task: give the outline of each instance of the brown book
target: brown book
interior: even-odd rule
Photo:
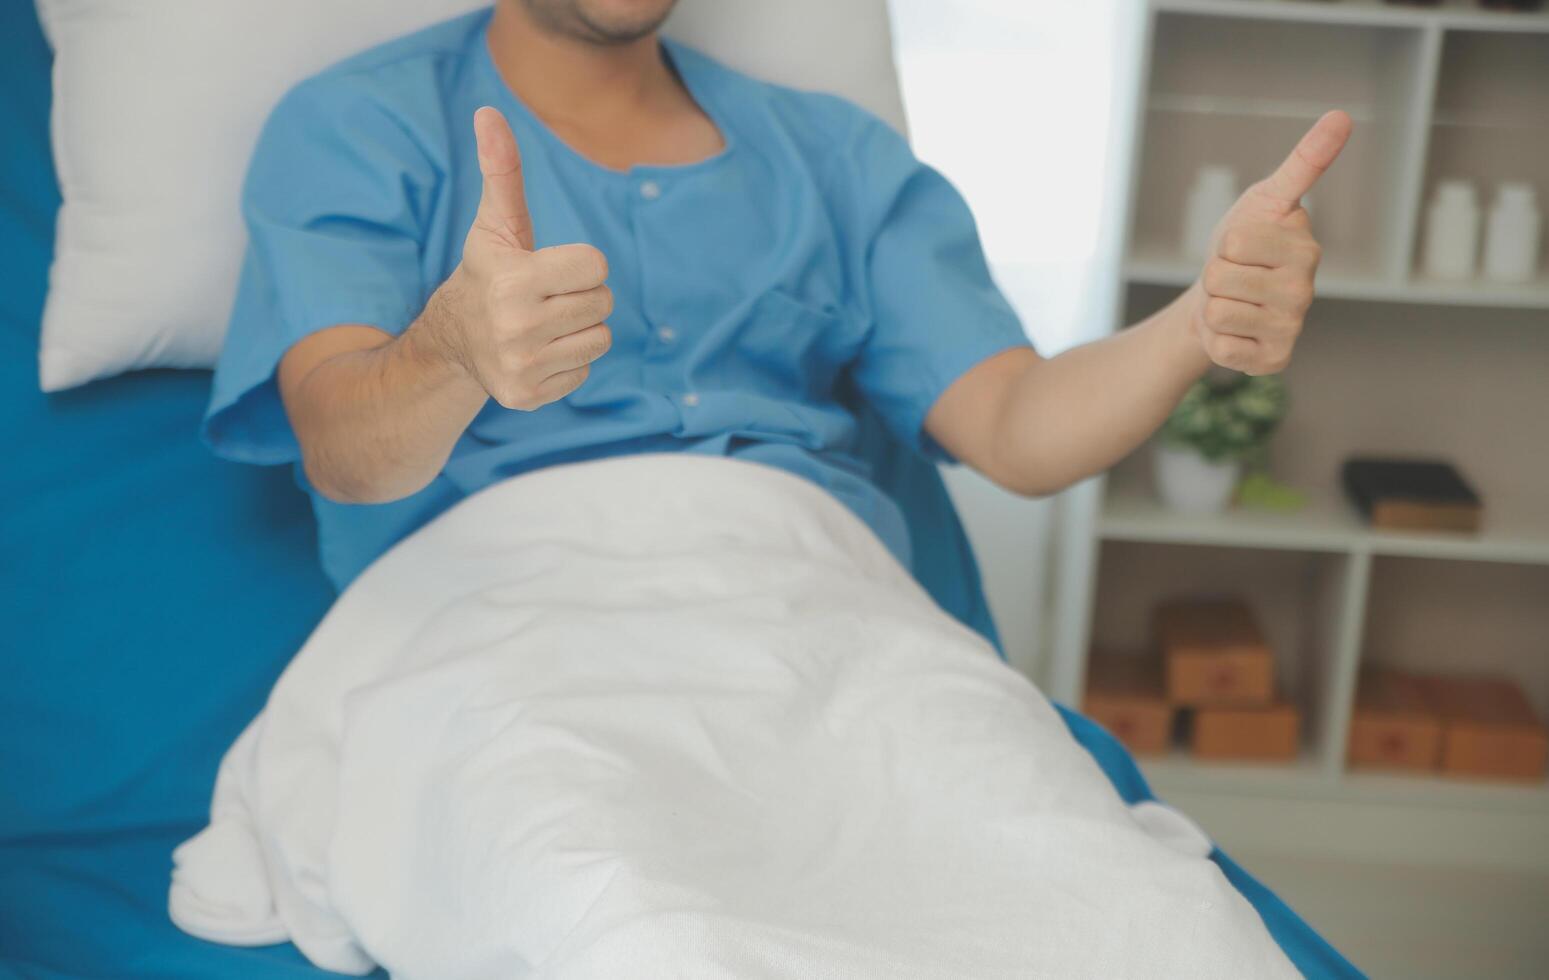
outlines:
[[[1157,608],[1153,624],[1154,639],[1165,661],[1168,698],[1175,704],[1192,706],[1267,705],[1274,699],[1274,659],[1250,608],[1240,600],[1172,602]]]
[[[1274,761],[1293,761],[1299,752],[1300,714],[1295,706],[1285,703],[1263,707],[1210,707],[1197,709],[1194,713],[1191,738],[1191,750],[1196,757],[1209,760]]]
[[[1445,461],[1402,459],[1351,458],[1342,465],[1342,478],[1346,491],[1357,508],[1366,515],[1374,527],[1397,530],[1477,531],[1481,523],[1482,503],[1479,496],[1456,469]]]
[[[1361,672],[1349,737],[1347,757],[1351,767],[1381,768],[1411,770],[1433,770],[1438,765],[1442,736],[1441,720],[1428,695],[1425,679],[1400,671],[1373,667]]]
[[[1175,708],[1166,699],[1161,663],[1157,658],[1145,655],[1117,655],[1109,653],[1094,653],[1090,659],[1085,693],[1082,706],[1083,712],[1110,732],[1132,752],[1138,754],[1159,754],[1170,747]]]
[[[1424,679],[1426,692],[1442,722],[1441,769],[1451,775],[1524,780],[1542,780],[1549,760],[1549,736],[1518,685],[1501,677],[1428,677]]]

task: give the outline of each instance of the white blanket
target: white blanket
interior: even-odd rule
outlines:
[[[1294,976],[1255,912],[1207,859],[1164,842],[1125,806],[1046,700],[975,636],[939,611],[859,519],[814,485],[774,469],[721,459],[655,455],[556,468],[501,483],[465,501],[387,553],[342,595],[222,763],[208,828],[176,851],[169,909],[182,929],[221,942],[256,944],[292,939],[318,966],[360,974],[381,963],[398,978],[469,978],[833,978],[837,980]]]

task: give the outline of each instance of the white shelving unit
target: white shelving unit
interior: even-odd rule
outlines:
[[[1520,680],[1542,715],[1549,716],[1549,265],[1533,283],[1431,282],[1416,272],[1424,206],[1437,180],[1459,175],[1477,180],[1488,195],[1500,179],[1529,180],[1549,202],[1549,13],[1495,12],[1456,0],[1431,8],[1362,0],[1150,0],[1124,255],[1118,306],[1124,324],[1144,318],[1192,282],[1199,269],[1177,251],[1182,202],[1195,170],[1204,163],[1229,163],[1246,182],[1267,173],[1323,110],[1344,107],[1357,121],[1356,137],[1309,202],[1325,255],[1316,306],[1288,376],[1293,411],[1272,450],[1273,473],[1308,493],[1308,506],[1293,512],[1236,510],[1214,517],[1180,517],[1153,502],[1146,451],[1064,494],[1046,686],[1053,697],[1079,704],[1090,648],[1141,649],[1150,608],[1169,595],[1227,591],[1248,595],[1276,648],[1282,689],[1304,708],[1306,743],[1299,761],[1284,766],[1203,765],[1183,753],[1142,763],[1161,793],[1232,798],[1231,813],[1319,802],[1364,813],[1430,813],[1438,836],[1469,828],[1499,840],[1458,846],[1458,859],[1530,841],[1549,868],[1549,783],[1516,786],[1346,771],[1344,751],[1358,670],[1363,662],[1395,663],[1430,670],[1501,670]],[[1362,454],[1433,455],[1456,461],[1486,499],[1486,527],[1477,535],[1387,533],[1368,528],[1338,491],[1338,463]],[[1415,848],[1447,848],[1447,840],[1427,840]]]

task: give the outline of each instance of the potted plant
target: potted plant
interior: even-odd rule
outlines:
[[[1220,512],[1228,505],[1241,477],[1244,460],[1261,454],[1286,412],[1288,399],[1284,382],[1277,376],[1250,377],[1242,374],[1213,372],[1191,387],[1160,430],[1155,446],[1155,479],[1160,498],[1168,507],[1184,513],[1203,514]]]

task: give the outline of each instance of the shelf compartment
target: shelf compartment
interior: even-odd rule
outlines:
[[[1549,603],[1549,566],[1445,561],[1413,556],[1380,556],[1372,564],[1358,663],[1416,674],[1466,676],[1493,675],[1509,678],[1522,688],[1542,725],[1549,716]],[[1345,776],[1363,786],[1435,800],[1498,799],[1506,803],[1549,796],[1549,772],[1540,771],[1537,779],[1524,782],[1432,773],[1389,773],[1359,769],[1346,771]]]
[[[1330,553],[1243,550],[1236,547],[1156,546],[1109,540],[1100,547],[1097,607],[1103,611],[1094,621],[1092,648],[1124,653],[1150,649],[1150,624],[1153,611],[1161,602],[1184,598],[1241,597],[1249,603],[1275,656],[1276,697],[1300,708],[1303,762],[1282,764],[1286,769],[1308,764],[1333,773],[1339,760],[1334,748],[1340,735],[1339,706],[1347,696],[1342,675],[1349,673],[1363,596],[1364,560]],[[1235,762],[1210,763],[1236,769]]]
[[[1472,179],[1479,186],[1481,207],[1487,216],[1497,186],[1504,181],[1525,181],[1537,189],[1541,213],[1549,204],[1549,171],[1543,164],[1549,157],[1549,113],[1544,104],[1549,89],[1549,34],[1512,34],[1459,31],[1447,34],[1442,47],[1435,110],[1431,127],[1421,211],[1429,206],[1439,181],[1452,178]],[[1549,290],[1549,248],[1541,256],[1537,281],[1525,286],[1495,286],[1485,283],[1471,283],[1465,288],[1482,289],[1500,288],[1506,294],[1526,295]],[[1424,232],[1422,220],[1413,258],[1417,268],[1422,254]]]
[[[1549,430],[1549,402],[1543,382],[1549,361],[1549,335],[1543,315],[1534,310],[1498,309],[1473,313],[1427,304],[1330,302],[1316,305],[1285,378],[1291,398],[1290,412],[1270,446],[1270,473],[1309,494],[1306,508],[1292,513],[1236,508],[1219,515],[1191,517],[1171,513],[1154,500],[1149,448],[1134,453],[1115,468],[1093,516],[1094,533],[1105,539],[1351,553],[1549,566],[1549,453],[1544,452],[1543,433]],[[1341,463],[1357,455],[1450,459],[1484,498],[1483,526],[1478,533],[1404,532],[1372,529],[1346,500],[1338,484]],[[1131,322],[1144,319],[1174,296],[1170,288],[1132,284],[1126,291],[1125,315]]]
[[[1166,7],[1157,14],[1131,235],[1133,254],[1176,254],[1186,197],[1198,168],[1211,163],[1231,166],[1245,186],[1277,168],[1315,118],[1332,107],[1352,111],[1362,119],[1339,162],[1311,194],[1312,213],[1331,268],[1344,268],[1355,279],[1397,278],[1410,255],[1405,216],[1413,190],[1391,176],[1403,172],[1425,130],[1415,94],[1426,76],[1431,40],[1418,31],[1389,27],[1279,23],[1172,12]]]
[[[1374,561],[1362,642],[1362,662],[1424,674],[1495,674],[1511,678],[1522,687],[1542,723],[1549,719],[1549,601],[1549,567],[1430,560],[1413,556],[1384,556]]]

